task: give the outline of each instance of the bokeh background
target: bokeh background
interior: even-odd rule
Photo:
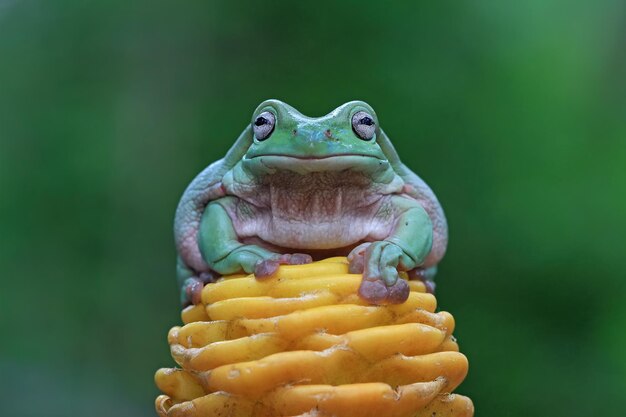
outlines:
[[[626,387],[626,242],[626,4],[622,1],[531,0],[519,2],[477,0],[421,2],[329,1],[172,1],[0,0],[0,416],[154,416],[154,370],[173,365],[166,341],[167,329],[179,323],[172,232],[173,213],[182,191],[197,172],[224,154],[264,98],[280,98],[311,116],[323,115],[347,100],[362,99],[371,103],[404,161],[433,187],[447,212],[451,233],[450,247],[438,277],[438,304],[455,315],[461,349],[470,359],[470,374],[458,391],[474,398],[478,416],[561,416],[626,415],[623,397]]]

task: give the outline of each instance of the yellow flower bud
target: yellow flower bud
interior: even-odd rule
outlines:
[[[163,393],[156,399],[156,410],[161,417],[368,417],[473,416],[473,404],[469,398],[450,393],[466,378],[468,363],[452,335],[455,319],[447,312],[435,312],[436,300],[418,280],[409,282],[411,293],[407,301],[399,305],[370,306],[356,295],[362,276],[349,273],[346,258],[332,258],[310,264],[281,266],[274,277],[260,281],[253,276],[232,275],[204,287],[202,294],[202,304],[186,308],[182,313],[183,326],[172,328],[168,336],[172,356],[180,368],[160,369],[155,376],[156,384]]]

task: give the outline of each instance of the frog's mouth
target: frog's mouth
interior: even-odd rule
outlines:
[[[366,173],[372,173],[386,171],[390,166],[388,161],[372,155],[358,154],[348,154],[326,155],[321,157],[311,156],[296,156],[272,154],[260,155],[249,158],[244,157],[242,161],[245,167],[258,174],[264,173],[271,174],[277,171],[290,171],[302,174],[314,172],[339,171],[349,170]]]

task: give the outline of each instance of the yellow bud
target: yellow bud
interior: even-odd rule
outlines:
[[[424,283],[417,281],[409,281],[410,295],[407,301],[398,305],[370,305],[357,296],[362,277],[357,274],[349,274],[347,258],[337,257],[305,265],[281,266],[274,276],[263,280],[241,274],[223,277],[218,282],[204,286],[201,305],[187,307],[181,314],[184,325],[173,327],[167,336],[172,355],[180,368],[162,369],[155,374],[156,385],[164,393],[156,399],[156,409],[161,417],[223,416],[236,417],[415,417],[473,416],[473,405],[469,398],[450,393],[466,378],[468,363],[452,334],[455,324],[452,315],[446,312],[436,312],[436,298],[425,291]],[[401,272],[401,280],[408,276]]]

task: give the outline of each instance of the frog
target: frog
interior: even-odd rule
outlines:
[[[381,128],[374,108],[362,101],[349,101],[322,117],[308,117],[281,100],[271,99],[262,102],[254,111],[250,122],[223,158],[210,164],[194,178],[182,195],[175,214],[174,234],[177,251],[177,276],[183,305],[200,304],[202,287],[230,274],[253,274],[260,281],[276,275],[280,266],[304,264],[330,257],[343,256],[347,258],[349,273],[362,275],[357,295],[366,303],[374,305],[399,304],[407,300],[410,288],[405,278],[422,280],[429,291],[434,291],[434,278],[438,264],[445,254],[448,238],[448,227],[442,207],[430,187],[401,161],[391,141]]]

